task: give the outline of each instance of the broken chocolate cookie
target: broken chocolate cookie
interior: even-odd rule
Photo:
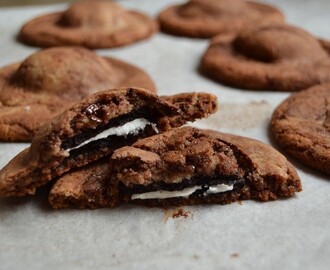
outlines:
[[[201,130],[189,127],[175,129],[153,136],[139,140],[132,145],[117,149],[111,157],[107,167],[106,162],[93,164],[89,167],[84,167],[73,173],[61,177],[54,185],[50,193],[49,200],[53,208],[77,207],[82,208],[96,208],[114,206],[124,202],[131,202],[154,206],[180,205],[206,203],[217,203],[224,204],[239,200],[251,199],[261,201],[275,200],[280,197],[289,197],[302,190],[300,180],[295,170],[285,157],[271,147],[255,140],[238,136],[211,131]]]
[[[52,207],[58,209],[71,207],[72,208],[88,208],[93,209],[107,207],[111,207],[115,205],[114,200],[110,200],[107,194],[107,184],[110,172],[109,163],[109,158],[104,158],[86,166],[77,169],[64,175],[57,179],[50,192],[49,197],[49,201]]]
[[[301,190],[300,180],[292,165],[276,150],[255,140],[211,131],[204,131],[188,127],[179,129],[174,129],[165,133],[137,141],[135,144],[116,150],[111,159],[111,176],[109,193],[114,198],[155,206],[180,205],[206,203],[217,203],[224,204],[239,200],[252,199],[262,201],[274,200],[280,197],[288,197]]]
[[[217,110],[217,101],[214,95],[203,93],[187,93],[186,95],[201,97],[187,100],[195,100],[194,104],[183,106],[181,95],[171,97],[172,103],[170,103],[147,90],[135,88],[122,88],[97,93],[76,104],[41,127],[32,141],[30,148],[24,150],[6,165],[0,172],[0,196],[17,196],[35,193],[36,188],[72,169],[83,166],[110,154],[116,149],[133,143],[138,139],[154,135],[171,128],[180,126],[199,117],[205,117]],[[190,117],[185,114],[190,113]]]

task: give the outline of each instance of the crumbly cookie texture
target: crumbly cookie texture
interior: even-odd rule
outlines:
[[[107,158],[88,165],[84,167],[68,173],[62,176],[56,181],[51,190],[49,196],[49,201],[52,207],[56,209],[69,208],[67,207],[76,208],[88,208],[92,209],[115,206],[117,202],[109,198],[107,191],[107,184],[110,172],[109,167],[109,161]]]
[[[193,121],[199,117],[206,117],[218,109],[217,98],[213,95],[205,93],[186,93],[192,98],[185,98],[189,101],[195,102],[184,107],[182,96],[178,95],[168,98],[174,103],[169,103],[164,99],[144,89],[134,88],[121,88],[97,93],[76,104],[42,126],[33,139],[30,147],[19,154],[0,171],[0,196],[18,196],[35,193],[36,188],[72,169],[86,165],[94,161],[111,154],[115,149],[134,143],[137,139],[153,135],[184,124],[188,121]]]
[[[43,123],[57,115],[76,102],[98,91],[113,88],[134,86],[143,87],[155,93],[155,86],[152,80],[143,70],[116,59],[108,57],[100,57],[93,52],[84,48],[78,47],[57,47],[39,51],[31,55],[22,62],[17,64],[13,64],[0,69],[0,141],[31,141],[37,130]]]
[[[189,204],[212,203],[224,204],[239,200],[251,199],[261,201],[274,200],[278,198],[291,196],[302,190],[300,179],[292,165],[288,162],[284,156],[271,147],[255,140],[208,130],[201,130],[189,127],[175,129],[153,136],[139,140],[132,145],[117,149],[107,162],[102,164],[94,163],[91,168],[84,167],[74,173],[60,178],[54,185],[50,193],[49,201],[54,208],[76,207],[83,208],[94,208],[114,206],[124,202],[131,202],[153,206],[184,205]],[[91,171],[99,171],[100,177],[93,177]],[[93,186],[98,186],[93,193]],[[77,195],[76,190],[80,190]]]
[[[201,72],[207,76],[221,83],[240,88],[244,88],[258,90],[297,91],[320,83],[329,82],[330,74],[330,60],[329,51],[326,42],[318,40],[308,33],[299,28],[283,24],[275,24],[267,26],[254,26],[242,32],[236,36],[226,37],[220,35],[213,38],[212,42],[202,58],[200,66]]]
[[[43,47],[47,47],[69,45],[76,45],[94,49],[99,48],[109,48],[122,46],[148,38],[157,31],[157,25],[154,21],[144,14],[139,12],[127,10],[112,1],[104,0],[87,0],[83,1],[78,1],[74,3],[65,11],[43,15],[33,19],[24,24],[19,33],[19,39],[23,42],[29,45]]]
[[[277,9],[270,5],[250,1],[234,0],[229,1],[223,0],[192,0],[183,4],[171,6],[166,9],[159,14],[158,19],[161,30],[172,35],[193,37],[198,38],[209,38],[215,36],[216,34],[227,35],[234,35],[241,31],[248,25],[265,25],[277,23],[284,21],[284,15]]]
[[[330,84],[326,84],[313,87],[292,95],[281,103],[275,110],[272,117],[271,126],[272,132],[276,140],[283,149],[283,150],[302,162],[306,165],[316,169],[326,174],[330,174]]]
[[[243,199],[251,199],[263,201],[273,200],[279,197],[288,197],[301,190],[300,180],[292,165],[278,152],[271,147],[251,139],[210,131],[203,131],[188,127],[180,129],[175,129],[159,135],[140,140],[134,144],[117,150],[112,157],[111,190],[114,194],[119,193],[119,197],[124,195],[126,200],[154,206],[177,205],[203,203],[228,203]],[[149,194],[150,199],[143,199],[148,197],[148,193],[161,190],[166,191],[182,191],[188,188],[193,188],[188,196],[178,197],[166,194],[167,198],[163,199],[161,194]],[[114,185],[118,185],[117,191]],[[158,200],[157,195],[161,196]]]

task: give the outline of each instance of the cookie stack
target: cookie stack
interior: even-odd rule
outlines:
[[[20,153],[0,171],[0,195],[5,196],[19,196],[35,193],[36,189],[50,181],[54,183],[49,196],[49,201],[54,208],[62,208],[72,206],[83,208],[95,208],[118,205],[123,202],[134,202],[157,206],[203,203],[228,203],[243,199],[254,199],[264,201],[290,196],[301,189],[300,179],[292,166],[280,153],[268,146],[250,139],[187,127],[177,128],[187,122],[206,117],[217,110],[218,105],[215,96],[205,93],[187,93],[174,96],[160,97],[144,89],[132,88],[125,88],[97,93],[76,104],[42,126],[33,138],[31,146]],[[271,157],[271,162],[261,157]]]
[[[65,11],[42,16],[25,23],[19,34],[19,40],[29,45],[44,47],[52,47],[36,52],[21,62],[7,66],[0,70],[0,141],[31,141],[31,146],[20,153],[0,171],[0,196],[17,196],[32,195],[42,186],[50,183],[49,204],[56,209],[71,207],[91,209],[116,206],[126,202],[155,206],[206,204],[226,204],[239,200],[267,201],[291,196],[302,190],[300,179],[295,169],[284,156],[270,146],[252,139],[210,130],[203,130],[184,125],[215,113],[218,108],[217,97],[205,92],[183,93],[170,96],[157,96],[154,82],[143,70],[117,59],[99,56],[88,49],[119,47],[150,37],[158,28],[157,23],[140,12],[127,10],[112,2],[87,0],[74,3]],[[172,6],[161,12],[158,18],[160,29],[168,34],[197,38],[212,38],[209,47],[202,58],[199,69],[201,73],[219,82],[236,87],[259,90],[296,91],[330,81],[330,67],[329,44],[296,27],[285,24],[283,14],[274,7],[256,2],[237,0],[192,0],[180,5]],[[330,107],[330,85],[321,85],[295,94],[278,107],[274,113],[271,125],[277,140],[287,152],[311,166],[330,174]]]

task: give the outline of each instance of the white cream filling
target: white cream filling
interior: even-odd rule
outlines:
[[[233,186],[235,185],[230,185],[221,184],[214,186],[210,186],[208,190],[204,193],[207,194],[213,194],[225,192],[233,190]]]
[[[170,191],[162,190],[143,193],[137,194],[133,194],[131,197],[132,200],[139,199],[143,200],[146,199],[165,199],[169,198],[182,197],[186,198],[188,197],[196,191],[203,188],[201,187],[203,186],[197,186],[193,187],[189,187],[179,191]],[[211,186],[205,191],[203,195],[206,195],[220,193],[233,190],[234,184],[232,185],[219,184],[217,185]]]
[[[66,151],[70,151],[76,149],[77,149],[93,141],[94,141],[106,138],[109,136],[114,135],[119,136],[136,135],[148,125],[151,125],[154,130],[158,133],[158,128],[157,130],[156,124],[152,123],[146,119],[144,118],[137,118],[120,126],[114,127],[108,128],[110,129],[105,130],[98,134],[96,136],[89,139],[74,147],[66,149]]]

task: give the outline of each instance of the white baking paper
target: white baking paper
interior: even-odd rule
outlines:
[[[113,209],[56,211],[49,208],[46,195],[41,192],[36,196],[21,198],[0,199],[0,269],[159,269],[330,269],[330,181],[328,177],[311,170],[299,163],[290,159],[296,167],[302,180],[304,191],[291,198],[267,203],[244,201],[240,204],[182,207],[185,216],[173,218],[179,209],[175,208],[167,209],[149,208],[132,205],[126,205]],[[187,91],[207,91],[218,95],[220,103],[220,111],[206,120],[199,121],[194,125],[252,137],[275,146],[268,132],[268,125],[273,109],[290,94],[284,93],[248,91],[226,87],[202,77],[196,70],[201,56],[207,47],[209,41],[203,40],[175,37],[160,33],[147,40],[122,48],[97,50],[99,54],[117,57],[135,64],[150,73],[157,85],[160,94],[172,94]],[[30,18],[47,12],[62,10],[66,5],[39,6],[0,9],[0,66],[24,59],[38,49],[20,44],[14,40],[21,25]],[[323,38],[330,38],[330,2],[326,0],[275,0],[271,1],[285,12],[289,22],[300,26]],[[153,16],[175,0],[130,0],[119,2],[125,6],[141,10]],[[0,143],[0,168],[29,144],[20,143]]]

